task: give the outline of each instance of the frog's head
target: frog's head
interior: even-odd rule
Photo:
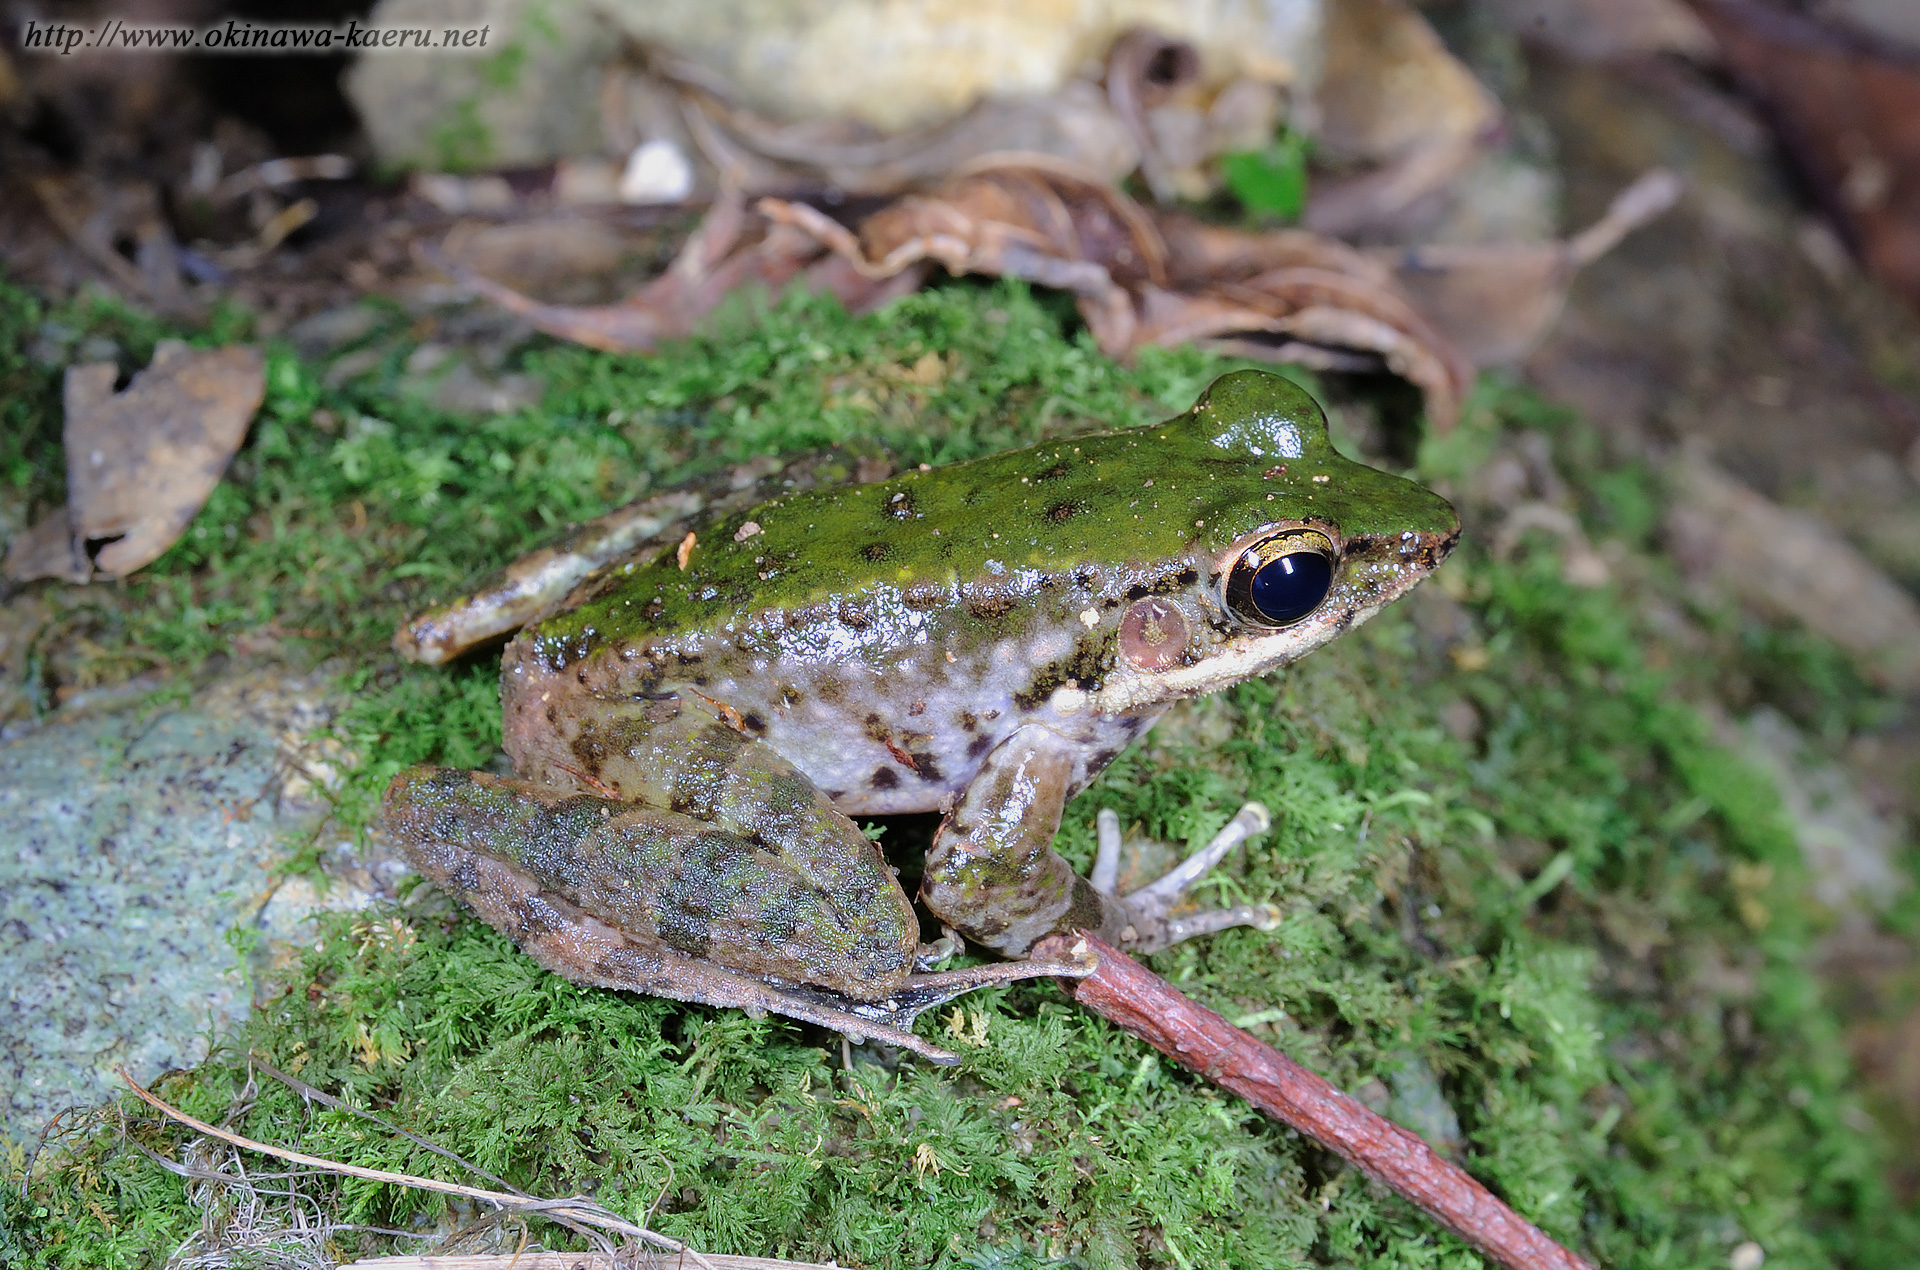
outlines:
[[[1345,459],[1333,448],[1323,413],[1303,390],[1277,374],[1240,370],[1217,379],[1188,413],[1148,431],[1166,472],[1192,492],[1181,500],[1196,512],[1185,566],[1121,611],[1112,666],[1097,694],[1097,709],[1112,713],[1211,692],[1288,664],[1370,617],[1437,568],[1458,541],[1459,521],[1450,503],[1409,480]]]

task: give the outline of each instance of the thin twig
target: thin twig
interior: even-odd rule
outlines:
[[[307,1099],[366,1120],[444,1158],[516,1195],[528,1198],[527,1193],[507,1181],[448,1150],[393,1124],[376,1114],[353,1106],[281,1071],[256,1053],[249,1053],[249,1060],[251,1064]]]
[[[46,215],[75,248],[106,273],[123,290],[144,298],[172,316],[196,319],[205,317],[201,306],[189,297],[163,295],[140,270],[110,247],[101,244],[88,234],[84,225],[69,207],[66,191],[51,178],[34,179],[32,186]]]
[[[626,1263],[608,1259],[595,1260],[578,1253],[536,1252],[520,1254],[490,1254],[439,1256],[386,1256],[364,1259],[342,1266],[339,1270],[629,1270]],[[709,1258],[717,1270],[834,1270],[832,1266],[767,1258],[713,1254]]]
[[[63,1108],[52,1117],[38,1134],[33,1149],[27,1154],[21,1178],[21,1198],[25,1201],[29,1196],[29,1191],[33,1170],[42,1151],[54,1134],[55,1128],[68,1113],[82,1110],[74,1104]],[[62,1130],[63,1135],[72,1130]]]
[[[1191,999],[1123,953],[1084,933],[1076,936],[1052,935],[1033,946],[1031,957],[1068,959],[1080,939],[1097,957],[1097,969],[1084,979],[1059,981],[1074,999],[1213,1083],[1238,1094],[1264,1112],[1309,1137],[1384,1184],[1508,1270],[1593,1270],[1590,1264],[1549,1238],[1413,1133],[1380,1116],[1323,1079]]]
[[[686,1257],[707,1270],[716,1270],[712,1263],[686,1244],[628,1221],[597,1204],[581,1198],[533,1201],[523,1196],[343,1163],[263,1143],[216,1127],[176,1109],[141,1086],[122,1068],[117,1072],[136,1096],[164,1115],[199,1132],[233,1145],[294,1163],[387,1184],[457,1195],[494,1204],[505,1211],[543,1215],[564,1224],[575,1223],[631,1237]]]

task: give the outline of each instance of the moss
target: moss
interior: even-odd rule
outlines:
[[[1920,1225],[1879,1180],[1894,1147],[1861,1115],[1836,1016],[1805,965],[1818,926],[1777,794],[1714,735],[1710,710],[1735,679],[1752,702],[1803,662],[1833,673],[1796,679],[1802,717],[1842,734],[1885,707],[1824,648],[1720,614],[1697,614],[1705,639],[1682,643],[1642,613],[1689,604],[1673,573],[1645,551],[1661,495],[1646,472],[1609,461],[1580,422],[1512,386],[1487,384],[1458,432],[1421,455],[1426,478],[1453,482],[1515,435],[1539,435],[1575,484],[1589,535],[1619,540],[1629,565],[1599,589],[1567,584],[1555,542],[1535,535],[1498,560],[1472,534],[1433,586],[1296,668],[1178,712],[1070,807],[1061,848],[1085,868],[1099,805],[1160,839],[1197,846],[1248,796],[1275,809],[1276,826],[1211,882],[1209,899],[1276,902],[1287,916],[1276,931],[1234,931],[1156,957],[1160,972],[1349,1089],[1442,1093],[1465,1164],[1535,1220],[1612,1267],[1715,1266],[1751,1237],[1775,1267],[1906,1266],[1920,1253]],[[266,1005],[203,1066],[162,1080],[164,1097],[244,1133],[365,1165],[474,1180],[404,1139],[247,1074],[249,1051],[539,1194],[582,1193],[706,1249],[889,1266],[1155,1265],[1477,1267],[1480,1258],[1317,1149],[1034,984],[975,994],[923,1024],[968,1054],[956,1072],[862,1055],[842,1071],[833,1038],[795,1024],[577,988],[541,971],[425,889],[391,912],[330,918],[260,986]],[[399,317],[373,336],[383,367],[338,389],[282,350],[272,356],[267,407],[231,475],[179,545],[148,571],[114,588],[48,589],[62,686],[233,655],[270,634],[287,652],[352,660],[341,737],[363,761],[338,794],[342,823],[363,824],[388,776],[407,761],[483,762],[499,743],[487,658],[438,672],[397,666],[384,649],[393,621],[576,518],[723,462],[829,444],[943,463],[1086,427],[1142,422],[1181,408],[1224,363],[1190,352],[1151,354],[1129,369],[1102,359],[1054,305],[1011,286],[954,285],[858,320],[811,299],[736,311],[725,328],[647,359],[542,347],[525,355],[550,385],[543,409],[481,421],[442,418],[393,391],[406,340]],[[188,1137],[132,1105],[100,1112],[0,1200],[0,1260],[32,1266],[158,1265],[201,1220],[182,1183],[141,1151],[179,1157]],[[117,322],[0,293],[0,364],[29,437],[5,454],[14,505],[58,487],[51,372],[20,355],[47,325]],[[297,1182],[336,1222],[395,1230],[472,1215],[434,1196],[311,1176]],[[339,1255],[415,1245],[414,1240],[342,1228],[329,1245]]]

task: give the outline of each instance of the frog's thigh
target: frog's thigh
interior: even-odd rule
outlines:
[[[641,701],[576,698],[565,712],[532,714],[539,702],[522,703],[508,718],[508,750],[520,775],[552,787],[589,789],[646,806],[678,812],[748,838],[780,856],[808,885],[833,896],[847,913],[885,911],[901,930],[917,929],[911,907],[878,850],[845,814],[837,810],[810,778],[768,746],[719,719],[699,697],[687,694],[679,698]]]
[[[575,967],[551,965],[565,939],[511,916],[537,897],[549,908],[578,909],[642,944],[652,943],[741,972],[815,984],[857,999],[885,996],[911,972],[917,933],[903,895],[893,886],[898,902],[848,909],[843,897],[815,886],[781,857],[748,838],[683,815],[484,774],[418,767],[398,776],[387,793],[387,826],[421,871],[512,935],[558,972],[580,979]],[[715,1004],[750,1004],[700,997]]]
[[[927,856],[921,896],[928,908],[970,939],[1009,956],[1023,955],[1038,939],[1049,933],[1086,929],[1114,936],[1126,925],[1126,912],[1113,900],[1100,894],[1051,848],[1065,802],[1072,791],[1078,751],[1051,729],[1030,725],[1018,730],[990,752],[960,801],[941,826]]]

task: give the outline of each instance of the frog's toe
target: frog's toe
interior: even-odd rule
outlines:
[[[922,972],[930,972],[965,951],[964,940],[957,931],[943,924],[941,937],[933,942],[919,944],[915,959],[915,970]]]
[[[792,1007],[781,1012],[822,1023],[851,1035],[905,1045],[900,1036],[911,1037],[915,1050],[944,1064],[958,1061],[951,1055],[931,1049],[909,1030],[919,1015],[982,987],[1036,977],[1084,978],[1097,968],[1097,959],[1082,945],[1070,961],[1016,960],[911,976],[891,994],[874,1000],[858,1000],[815,986],[783,982],[769,977],[765,981]]]
[[[1235,847],[1270,827],[1271,817],[1264,805],[1250,800],[1203,848],[1157,880],[1119,898],[1129,920],[1121,938],[1130,949],[1142,952],[1156,951],[1194,937],[1238,926],[1270,929],[1280,921],[1279,909],[1270,904],[1245,905],[1222,909],[1173,912],[1188,892]],[[1097,815],[1098,852],[1089,881],[1101,893],[1113,896],[1117,886],[1120,828],[1117,815],[1105,809]]]

